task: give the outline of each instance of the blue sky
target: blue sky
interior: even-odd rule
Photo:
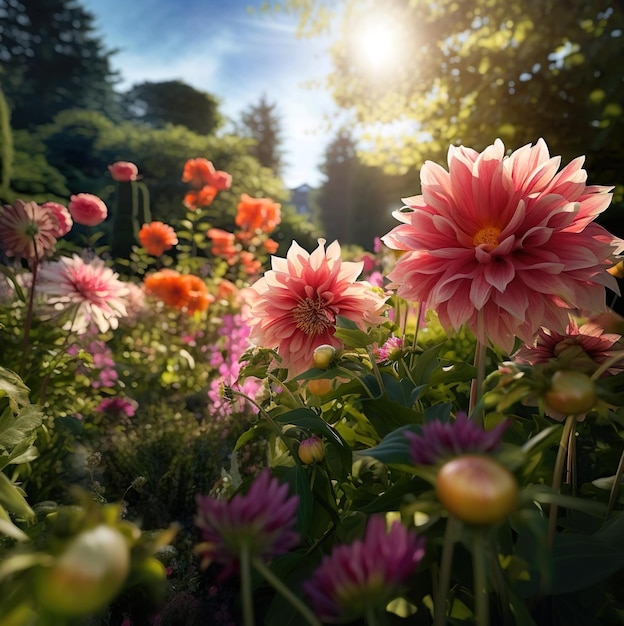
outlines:
[[[248,5],[257,7],[262,3],[252,0],[81,0],[81,4],[96,16],[96,28],[109,49],[119,49],[113,58],[113,67],[120,72],[122,89],[143,81],[181,80],[220,99],[222,113],[237,121],[242,110],[258,102],[263,94],[277,105],[282,121],[286,167],[283,178],[290,188],[305,182],[314,186],[323,181],[318,169],[325,148],[332,137],[324,119],[338,115],[330,97],[319,88],[311,89],[305,86],[311,82],[322,83],[330,67],[326,41],[321,39],[300,39],[296,37],[296,18],[292,16],[247,12]]]

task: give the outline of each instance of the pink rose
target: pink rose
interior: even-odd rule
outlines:
[[[138,168],[133,162],[119,161],[107,166],[113,179],[118,182],[127,182],[137,180]]]
[[[71,216],[67,208],[60,204],[55,202],[47,202],[42,205],[42,207],[49,210],[56,218],[58,223],[58,227],[55,232],[54,235],[57,239],[65,235],[71,230],[73,223]]]
[[[99,224],[105,220],[107,216],[107,208],[105,204],[101,199],[94,195],[85,193],[70,196],[69,210],[75,222],[87,226],[94,226]]]

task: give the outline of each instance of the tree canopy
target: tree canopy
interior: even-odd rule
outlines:
[[[94,17],[74,0],[0,0],[0,84],[10,106],[12,127],[18,129],[32,127],[51,121],[58,112],[73,107],[82,107],[115,115],[118,111],[113,85],[116,77],[109,64],[113,51],[107,51],[94,29]]]
[[[286,8],[301,15],[301,29],[313,32],[324,28],[332,18],[338,27],[331,51],[334,69],[327,81],[336,103],[352,112],[360,126],[367,162],[382,165],[394,172],[403,172],[427,159],[444,162],[449,144],[465,144],[480,150],[500,136],[511,149],[544,137],[554,154],[562,154],[565,160],[586,153],[595,182],[613,182],[624,168],[623,149],[624,56],[624,4],[610,0],[516,0],[438,0],[434,2],[416,2],[412,0],[387,0],[382,4],[369,0],[336,0],[332,2],[287,0]],[[397,49],[391,61],[373,73],[355,46],[366,18],[386,22],[394,35],[384,43]]]
[[[219,111],[219,100],[212,95],[198,90],[182,81],[145,82],[135,85],[123,95],[123,101],[126,117],[133,121],[145,123],[153,128],[162,128],[168,124],[181,125],[196,133],[205,135],[212,134],[222,126],[223,118]]]

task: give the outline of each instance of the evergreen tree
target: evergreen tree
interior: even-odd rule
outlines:
[[[282,136],[281,123],[276,103],[269,103],[264,94],[258,103],[250,107],[241,114],[242,127],[239,131],[241,135],[253,139],[255,143],[250,153],[257,158],[261,165],[272,169],[278,176],[281,172],[283,167]]]
[[[161,128],[168,124],[181,125],[198,134],[207,135],[214,133],[223,124],[223,119],[218,109],[219,105],[218,99],[211,95],[197,90],[191,86],[180,81],[166,81],[164,82],[145,82],[135,85],[123,96],[124,106],[128,119],[144,123],[153,128]]]
[[[74,107],[88,108],[114,115],[117,111],[113,85],[115,77],[110,64],[111,52],[106,50],[94,30],[94,16],[81,7],[75,0],[0,0],[0,82],[12,112],[11,119],[14,129],[27,128],[50,122],[59,111]]]

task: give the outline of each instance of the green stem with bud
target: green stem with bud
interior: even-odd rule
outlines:
[[[434,619],[433,626],[446,626],[447,600],[450,589],[452,564],[455,540],[462,523],[451,515],[449,515],[445,531],[440,567],[440,572],[436,596],[434,602]]]

